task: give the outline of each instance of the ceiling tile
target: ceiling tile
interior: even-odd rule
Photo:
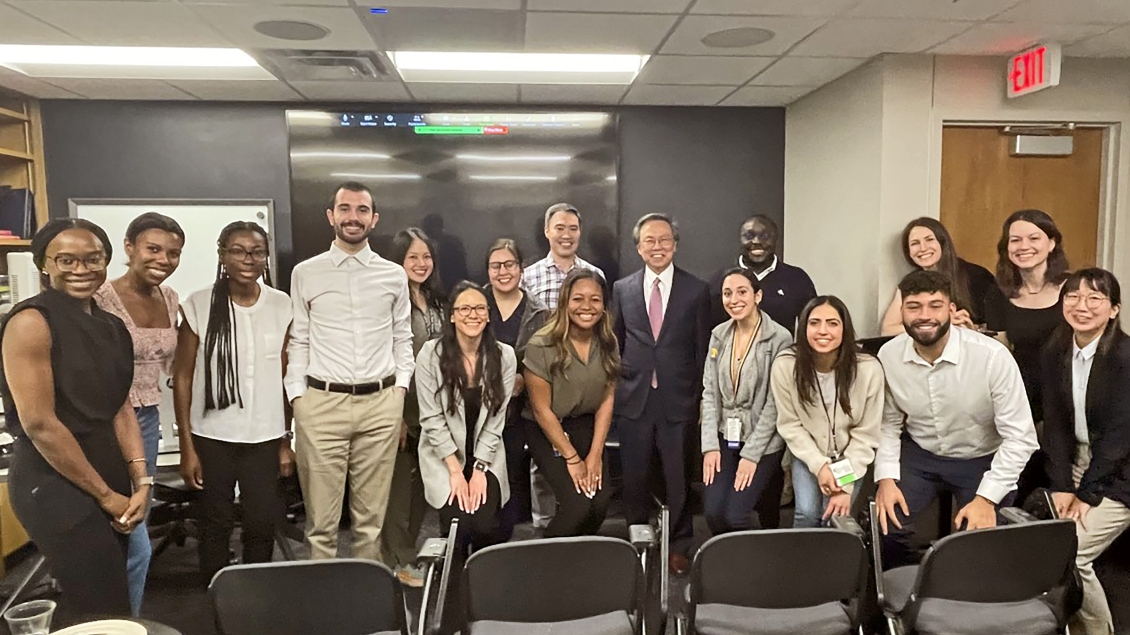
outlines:
[[[71,34],[86,44],[113,46],[213,46],[222,47],[231,45],[205,22],[198,18],[186,7],[173,2],[134,2],[117,0],[97,2],[78,0],[18,0],[9,4]]]
[[[667,105],[708,106],[715,105],[735,88],[726,86],[674,86],[636,85],[631,88],[622,103],[626,105]]]
[[[736,17],[714,16],[686,16],[664,45],[661,54],[738,56],[780,55],[827,21],[823,18],[801,17]],[[774,32],[775,36],[765,43],[743,48],[710,48],[701,43],[702,38],[714,32],[744,27],[762,28]]]
[[[1130,57],[1130,24],[1108,32],[1102,35],[1086,39],[1064,48],[1064,54],[1069,56],[1084,57]]]
[[[191,101],[193,97],[166,82],[158,80],[115,80],[111,81],[98,79],[74,78],[63,79],[54,78],[49,81],[57,86],[92,99],[131,100],[168,100]]]
[[[79,44],[80,42],[64,32],[37,19],[10,7],[0,4],[0,42],[10,44]]]
[[[677,20],[677,16],[666,15],[599,14],[538,12],[528,14],[526,22],[525,47],[526,51],[545,52],[605,53],[627,53],[648,54],[654,51]]]
[[[238,47],[251,48],[327,49],[332,50],[370,50],[377,47],[352,8],[304,7],[241,4],[237,5],[192,5],[192,10]],[[310,41],[295,41],[276,39],[259,33],[253,28],[256,23],[266,20],[292,20],[312,23],[328,29],[331,33],[320,40]]]
[[[1017,23],[986,23],[977,26],[931,49],[932,53],[960,55],[1001,55],[1017,52],[1033,44],[1043,41],[1052,41],[1066,44],[1105,32],[1110,28],[1104,25],[1039,24]]]
[[[410,97],[402,84],[398,82],[335,82],[313,81],[291,81],[291,86],[309,100],[318,101],[410,101]]]
[[[861,0],[698,0],[690,13],[695,14],[744,15],[818,16],[831,16],[838,15],[856,4]]]
[[[859,58],[798,57],[789,56],[781,59],[751,81],[750,85],[771,86],[821,86],[853,70],[868,60]]]
[[[1106,24],[1112,26],[1119,23],[1130,22],[1130,3],[1125,0],[1024,0],[996,18],[998,20],[1024,22],[1082,24]]]
[[[366,7],[402,8],[414,7],[425,8],[473,9],[520,10],[523,0],[388,0],[384,1],[378,0],[365,0],[357,3]],[[388,15],[395,15],[397,11],[390,11]]]
[[[723,106],[783,106],[792,102],[815,89],[816,86],[799,87],[761,86],[741,88],[718,105]]]
[[[999,14],[1022,0],[864,0],[848,13],[854,17],[931,19],[961,21],[980,21]]]
[[[312,6],[310,5],[337,7],[346,7],[351,6],[349,0],[179,0],[185,4],[257,4],[280,5],[297,5]]]
[[[81,95],[65,90],[45,81],[29,77],[6,68],[0,67],[0,87],[15,91],[33,97],[47,99],[70,99],[81,98]]]
[[[678,56],[660,55],[651,58],[641,71],[636,81],[637,84],[727,85],[736,86],[743,84],[756,74],[770,65],[776,58],[770,57]]]
[[[805,56],[857,57],[868,58],[881,53],[912,53],[924,51],[970,28],[971,22],[949,22],[905,19],[839,19],[831,22],[798,45],[789,53]]]
[[[576,12],[631,13],[682,14],[690,3],[690,0],[527,0],[527,10],[532,11],[571,11]]]
[[[410,83],[407,88],[419,102],[446,103],[474,102],[515,103],[518,99],[518,85],[514,84],[466,83]]]
[[[214,81],[192,80],[177,80],[167,82],[178,88],[187,92],[201,100],[216,101],[299,101],[304,98],[284,83],[279,81]]]
[[[366,23],[382,49],[390,51],[522,51],[524,44],[525,14],[515,10],[465,9],[449,9],[418,7],[407,7],[382,15],[366,15]]]
[[[611,105],[617,104],[627,91],[629,86],[609,85],[522,85],[520,99],[521,103]]]

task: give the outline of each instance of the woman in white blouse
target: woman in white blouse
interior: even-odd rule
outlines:
[[[200,553],[201,580],[206,585],[216,572],[228,564],[230,539],[235,521],[235,487],[238,482],[242,507],[243,563],[271,561],[276,521],[282,513],[277,486],[277,477],[291,473],[294,463],[287,423],[290,419],[283,392],[284,346],[293,311],[288,295],[270,287],[268,234],[257,223],[235,222],[223,228],[218,241],[219,262],[215,284],[192,294],[182,302],[182,319],[174,368],[174,401],[180,437],[181,475],[189,486],[203,490]]]

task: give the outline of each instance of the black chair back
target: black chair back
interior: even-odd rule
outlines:
[[[340,635],[366,635],[389,632],[408,635],[402,588],[390,569],[377,562],[358,559],[287,562],[230,566],[220,571],[212,580],[209,590],[215,611],[217,630],[222,635],[309,635],[313,633]]]
[[[919,569],[915,595],[917,599],[932,598],[987,603],[1024,601],[1037,597],[1061,584],[1074,563],[1077,546],[1076,529],[1073,521],[1065,519],[1032,522],[957,533],[938,541],[926,554]]]
[[[628,541],[606,537],[576,537],[533,540],[491,546],[476,552],[467,560],[463,576],[463,589],[467,604],[468,623],[486,620],[508,622],[556,622],[579,619],[620,611],[633,615],[637,609],[642,578],[637,553]]]
[[[693,562],[690,597],[692,605],[712,603],[755,608],[781,609],[811,607],[829,602],[853,600],[862,593],[867,574],[867,550],[857,535],[835,529],[783,529],[735,532],[714,537],[701,547]]]

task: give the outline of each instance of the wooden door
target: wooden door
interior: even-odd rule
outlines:
[[[1074,153],[1067,157],[1013,157],[1009,155],[1010,138],[994,127],[946,127],[943,131],[941,201],[940,219],[950,232],[960,257],[995,271],[997,260],[996,247],[1004,220],[1016,210],[1031,208],[1043,210],[1053,217],[1064,238],[1064,246],[1072,270],[1095,265],[1097,253],[1101,186],[1103,129],[1078,129],[1074,131]]]

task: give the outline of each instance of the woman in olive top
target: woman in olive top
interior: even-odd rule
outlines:
[[[794,528],[816,527],[833,515],[847,515],[859,492],[853,483],[863,478],[873,461],[878,443],[884,400],[884,375],[879,360],[856,351],[856,338],[849,310],[837,296],[819,296],[808,303],[801,313],[795,345],[777,357],[772,369],[772,388],[777,408],[777,429],[794,457],[792,476],[795,497]]]
[[[415,388],[413,384],[405,398],[404,418],[384,526],[382,533],[382,552],[385,563],[396,568],[397,578],[406,586],[423,587],[423,572],[415,566],[416,542],[427,507],[418,464],[418,448],[421,432]],[[411,307],[411,326],[413,338],[413,354],[417,356],[425,343],[439,336],[443,328],[445,299],[436,264],[436,244],[420,229],[411,227],[397,233],[392,240],[390,260],[401,264],[407,274]]]
[[[606,290],[599,273],[575,267],[565,278],[560,291],[558,307],[546,325],[528,343],[524,359],[524,376],[530,401],[525,411],[528,444],[534,459],[544,474],[558,502],[558,511],[544,533],[548,537],[594,534],[600,529],[606,514],[610,491],[606,486],[608,469],[604,462],[604,444],[611,424],[615,384],[620,371],[618,346],[611,329],[611,319],[605,307]]]
[[[548,308],[535,296],[527,294],[521,288],[523,256],[514,240],[500,237],[488,250],[486,263],[490,283],[486,288],[492,330],[499,341],[514,348],[520,368],[527,343],[535,332],[542,327],[549,313]],[[520,422],[520,414],[525,401],[523,376],[519,373],[515,376],[514,395],[508,410],[506,426],[503,433],[511,495],[502,511],[501,537],[509,539],[515,525],[531,519],[531,499],[530,458],[526,450],[525,428]]]
[[[707,522],[713,534],[752,528],[751,516],[758,500],[774,477],[781,472],[785,445],[776,428],[776,408],[770,388],[770,371],[773,359],[792,342],[789,330],[775,323],[758,306],[762,293],[756,276],[750,269],[734,268],[723,274],[722,304],[731,318],[712,330],[704,376],[701,435],[703,456],[704,504]]]

